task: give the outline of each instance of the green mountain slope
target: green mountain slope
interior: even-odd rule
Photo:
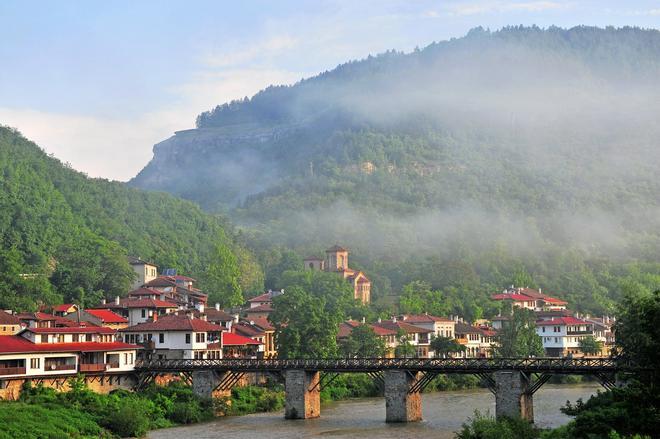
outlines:
[[[197,117],[198,129],[182,132],[154,146],[154,158],[130,183],[137,187],[167,191],[200,203],[207,210],[225,212],[249,232],[253,247],[261,252],[273,245],[286,245],[303,254],[322,251],[324,247],[338,241],[354,250],[354,261],[374,277],[380,298],[419,278],[446,292],[456,289],[465,300],[479,303],[489,293],[513,282],[516,274],[525,269],[539,286],[570,296],[578,308],[603,313],[616,295],[616,280],[633,264],[657,263],[660,258],[660,181],[656,175],[660,165],[660,123],[660,32],[655,30],[576,27],[571,29],[514,27],[492,32],[476,29],[463,38],[440,42],[407,54],[392,52],[345,64],[291,86],[270,87],[251,98],[222,105]]]
[[[127,263],[126,254],[135,255],[156,262],[162,268],[172,267],[196,277],[211,295],[210,299],[227,303],[240,301],[241,286],[248,290],[260,288],[261,277],[251,255],[232,240],[231,231],[223,221],[204,213],[194,204],[163,193],[148,193],[129,188],[125,184],[90,178],[67,167],[9,128],[0,127],[0,308],[30,309],[41,302],[52,303],[63,300],[84,304],[94,303],[103,296],[125,295],[132,280],[132,271]]]

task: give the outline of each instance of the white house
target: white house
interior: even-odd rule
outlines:
[[[183,315],[170,314],[162,316],[154,315],[153,320],[119,330],[124,342],[142,344],[146,348],[144,355],[151,356],[160,359],[222,359],[221,335],[223,328],[199,318],[195,318],[192,314]],[[214,348],[208,349],[208,344],[213,344]]]
[[[574,317],[561,317],[548,320],[540,320],[536,322],[536,332],[541,337],[545,351],[548,356],[561,357],[572,355],[582,355],[579,345],[580,340],[586,337],[594,335],[594,324]]]
[[[139,346],[114,341],[114,331],[108,328],[76,327],[66,327],[64,328],[27,328],[18,335],[10,336],[0,336],[0,378],[27,376],[74,375],[80,372],[98,372],[103,371],[120,372],[133,370]]]

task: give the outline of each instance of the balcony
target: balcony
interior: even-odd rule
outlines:
[[[76,365],[74,364],[46,364],[45,366],[45,370],[48,371],[63,371],[76,370]]]
[[[586,331],[567,331],[567,335],[593,335],[593,331],[589,330],[584,330]]]
[[[11,375],[22,375],[26,374],[26,368],[24,367],[0,367],[0,376]]]
[[[82,372],[100,372],[105,371],[108,366],[107,364],[103,363],[100,363],[96,364],[80,364],[79,367],[79,371]]]

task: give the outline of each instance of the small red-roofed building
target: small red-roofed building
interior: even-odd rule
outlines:
[[[138,346],[120,342],[115,339],[115,331],[109,328],[89,326],[90,327],[38,327],[26,328],[17,335],[11,336],[0,336],[0,378],[31,377],[58,376],[70,374],[96,372],[124,372],[133,370]]]
[[[135,325],[130,326],[119,331],[124,342],[144,345],[145,349],[143,353],[147,358],[162,359],[221,359],[222,355],[220,335],[224,328],[200,318],[195,318],[192,311],[185,314],[169,314],[161,316],[154,314],[152,320]],[[212,345],[218,348],[209,349],[207,345]]]
[[[21,321],[14,315],[4,311],[0,310],[0,335],[13,335],[19,332],[21,328]]]
[[[52,308],[52,314],[56,316],[63,317],[71,313],[75,313],[78,308],[78,306],[74,304],[60,304],[62,305],[57,305]]]
[[[20,313],[15,315],[21,322],[22,325],[28,327],[55,327],[55,322],[59,319],[55,316],[42,312],[34,312],[32,313]]]
[[[103,303],[87,309],[106,309],[120,315],[128,320],[128,325],[131,326],[152,320],[154,315],[161,316],[173,313],[177,311],[178,307],[176,303],[170,301],[150,298],[126,298],[124,299],[117,297],[113,302]]]
[[[219,347],[222,351],[223,358],[244,358],[255,359],[264,357],[260,353],[264,352],[260,348],[263,343],[253,338],[247,337],[239,334],[227,332],[222,332],[222,344],[216,343],[209,345],[209,349],[217,350]]]
[[[135,279],[133,283],[133,289],[136,289],[157,277],[157,272],[158,268],[156,264],[140,259],[142,258],[129,256],[129,263],[136,274]]]
[[[579,346],[580,340],[589,336],[594,336],[594,323],[574,317],[560,317],[544,320],[538,320],[536,323],[536,332],[541,337],[546,354],[551,357],[582,356],[584,355]]]
[[[89,309],[85,310],[81,310],[79,317],[77,314],[69,315],[66,317],[76,322],[79,318],[81,324],[84,322],[89,323],[96,326],[100,326],[110,328],[116,330],[124,328],[128,326],[128,320],[122,316],[108,309]]]
[[[397,345],[398,341],[397,339],[398,331],[390,328],[388,328],[374,324],[368,324],[377,336],[383,340],[385,347],[385,357],[391,358],[394,357],[394,351]],[[339,324],[337,338],[338,343],[344,343],[350,336],[354,328],[368,323],[363,323],[352,320],[348,320]]]
[[[515,306],[531,310],[536,312],[564,310],[567,305],[566,301],[542,293],[541,289],[536,290],[526,287],[516,287],[512,286],[499,293],[491,295],[492,300],[505,301],[509,301]]]
[[[275,329],[267,319],[262,317],[256,317],[249,319],[244,319],[239,322],[233,324],[232,328],[232,332],[259,341],[261,344],[257,354],[259,358],[274,358],[277,354],[274,337]]]
[[[403,334],[407,341],[415,347],[416,352],[415,356],[418,358],[430,358],[429,355],[430,341],[433,334],[432,330],[415,325],[399,320],[395,317],[390,320],[380,320],[372,326],[396,332],[398,334]],[[403,341],[401,340],[397,340],[397,344]]]
[[[253,307],[252,307],[245,310],[246,319],[250,320],[255,319],[267,319],[273,313],[274,309],[271,304],[265,304]]]

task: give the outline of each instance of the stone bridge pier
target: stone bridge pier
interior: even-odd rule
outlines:
[[[529,376],[517,370],[504,370],[494,372],[493,376],[495,384],[496,418],[506,417],[513,418],[518,417],[533,422],[533,393]]]
[[[302,419],[315,418],[320,416],[320,375],[318,371],[298,370],[290,369],[284,371],[285,387],[285,419]]]
[[[384,394],[386,402],[386,422],[407,422],[420,421],[422,418],[422,410],[420,389],[415,389],[415,386],[421,378],[422,373],[403,370],[385,370],[383,375],[384,383]]]

